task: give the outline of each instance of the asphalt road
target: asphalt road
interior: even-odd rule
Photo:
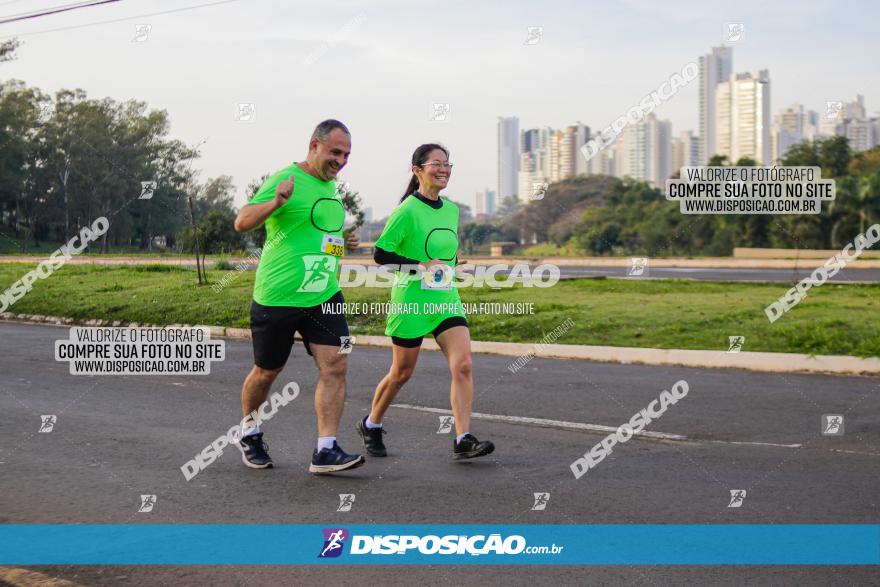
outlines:
[[[471,431],[497,443],[492,457],[463,464],[450,461],[452,435],[438,434],[439,414],[418,408],[448,409],[448,373],[441,354],[423,351],[416,373],[396,401],[411,408],[392,407],[386,421],[389,458],[373,460],[347,475],[317,478],[306,473],[315,435],[312,395],[317,372],[299,344],[278,383],[298,382],[303,393],[264,427],[276,468],[262,471],[247,470],[232,449],[188,483],[179,467],[238,420],[240,385],[252,359],[249,342],[226,341],[227,358],[207,376],[73,376],[54,358],[53,341],[68,337],[66,328],[0,323],[0,523],[319,523],[539,523],[543,524],[720,523],[879,523],[880,389],[879,379],[609,364],[535,358],[515,374],[507,370],[510,357],[475,355],[476,412],[618,427],[679,379],[687,381],[691,391],[647,430],[688,437],[682,441],[635,439],[619,447],[593,470],[576,481],[568,465],[602,439],[603,433],[491,420],[475,420]],[[84,585],[231,585],[369,583],[394,584],[645,584],[877,584],[875,567],[409,567],[405,569],[386,567],[30,567],[29,569]],[[388,349],[357,347],[350,357],[348,396],[339,440],[348,451],[359,450],[353,423],[367,412],[375,383],[383,376],[391,357]],[[843,436],[821,436],[820,419],[826,412],[845,415]],[[158,502],[151,513],[137,513],[141,494],[155,494]],[[550,492],[547,510],[531,511],[534,492]],[[337,512],[340,492],[357,495],[351,512]],[[742,508],[729,508],[730,489],[748,490]],[[38,433],[42,413],[58,416],[52,433]],[[246,548],[260,548],[259,535]]]

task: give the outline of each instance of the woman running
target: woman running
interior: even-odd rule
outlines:
[[[386,334],[392,337],[392,363],[388,373],[376,388],[371,413],[357,424],[358,433],[362,436],[366,451],[372,456],[383,457],[387,454],[382,437],[384,414],[400,389],[412,375],[424,336],[432,334],[446,357],[452,377],[450,397],[457,435],[453,443],[453,459],[465,459],[488,455],[495,449],[492,442],[479,440],[469,432],[473,393],[472,365],[468,324],[453,279],[453,269],[457,262],[459,208],[438,194],[447,186],[452,168],[448,160],[448,151],[440,144],[424,144],[417,148],[412,157],[413,175],[400,203],[392,213],[375,247],[374,261],[383,265],[409,265],[413,270],[401,267],[396,274],[387,321]]]

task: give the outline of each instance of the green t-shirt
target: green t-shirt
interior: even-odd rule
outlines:
[[[376,244],[380,248],[423,263],[435,259],[442,259],[446,265],[454,268],[457,260],[459,208],[453,203],[443,197],[441,207],[436,209],[421,201],[415,196],[409,196],[394,209]],[[454,316],[465,316],[458,292],[453,283],[450,289],[426,289],[420,276],[398,271],[391,297],[391,308],[387,318],[386,335],[404,338],[414,338],[427,335],[445,319]]]
[[[272,200],[278,184],[294,175],[294,190],[286,204],[271,214],[265,221],[266,241],[256,274],[253,297],[258,304],[269,306],[313,307],[324,303],[340,290],[337,277],[338,257],[323,251],[341,252],[339,245],[346,214],[341,199],[337,194],[335,181],[322,181],[303,171],[294,163],[268,178],[248,204],[257,204]]]

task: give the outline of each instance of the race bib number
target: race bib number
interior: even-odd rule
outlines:
[[[452,267],[443,264],[439,264],[432,267],[424,272],[422,278],[422,289],[434,289],[447,290],[451,289],[454,277],[454,271]]]
[[[321,252],[338,257],[344,256],[344,242],[342,237],[326,234],[325,234],[322,241]]]

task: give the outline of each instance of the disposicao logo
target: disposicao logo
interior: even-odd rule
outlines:
[[[337,528],[335,529],[332,528],[328,529],[323,529],[324,540],[322,549],[317,558],[333,558],[338,557],[342,554],[345,541],[349,536],[349,532],[345,529]]]

